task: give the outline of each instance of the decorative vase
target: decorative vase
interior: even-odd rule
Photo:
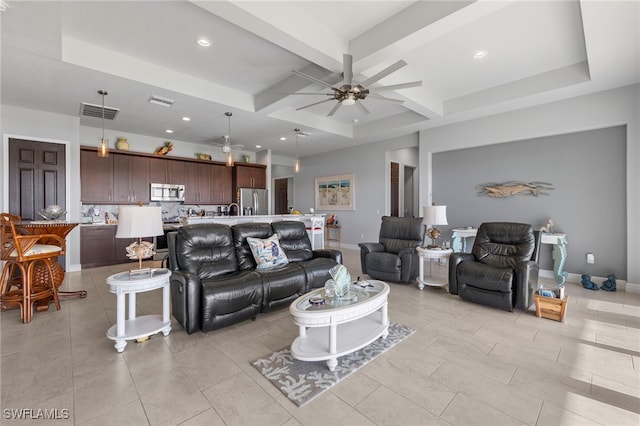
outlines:
[[[338,298],[346,296],[349,292],[351,280],[350,274],[344,265],[336,265],[330,269],[330,274],[335,282],[335,294]]]
[[[125,151],[129,150],[129,144],[127,138],[122,137],[118,137],[115,145],[116,147],[116,149]]]

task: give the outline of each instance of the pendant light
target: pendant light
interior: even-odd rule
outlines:
[[[294,164],[294,172],[299,174],[300,170],[300,162],[298,153],[299,135],[301,130],[299,128],[295,128],[297,129],[294,129],[296,140],[296,156]]]
[[[226,164],[229,168],[234,166],[234,162],[233,151],[231,147],[231,119],[232,113],[230,112],[225,112],[225,114],[228,118],[228,133],[227,140],[224,142],[229,145],[228,146],[227,159]]]
[[[104,113],[105,104],[104,98],[107,94],[108,96],[108,92],[104,90],[98,90],[98,92],[102,97],[102,137],[100,140],[98,151],[98,157],[108,157],[109,153],[108,141],[105,137]]]

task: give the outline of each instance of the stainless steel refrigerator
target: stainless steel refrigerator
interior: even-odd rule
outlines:
[[[240,207],[240,215],[268,215],[268,190],[264,189],[244,188],[238,188],[237,193],[238,203]]]

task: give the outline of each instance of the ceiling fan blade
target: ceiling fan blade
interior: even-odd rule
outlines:
[[[379,95],[370,93],[367,97],[370,98],[386,102],[398,104],[402,104],[404,101],[400,99],[395,99],[389,98]]]
[[[327,117],[329,117],[333,116],[334,113],[342,106],[342,102],[338,101],[334,106],[329,112],[327,115]]]
[[[352,85],[353,72],[352,65],[352,55],[348,54],[343,54],[343,80],[344,84],[349,86],[350,88]]]
[[[362,102],[358,101],[354,104],[360,109],[361,112],[365,114],[369,114],[370,112],[364,105]]]
[[[327,93],[309,92],[294,92],[290,93],[279,93],[279,95],[319,95],[334,96],[334,93]]]
[[[359,84],[366,88],[370,85],[385,77],[390,74],[407,65],[406,61],[401,60],[393,64],[372,76]]]
[[[317,102],[304,106],[297,108],[296,109],[296,110],[300,110],[304,109],[320,104],[328,101],[335,100],[335,98],[330,98],[332,99],[326,99],[322,101]]]
[[[370,92],[390,91],[395,90],[405,89],[406,88],[419,87],[422,85],[422,81],[412,81],[414,82],[410,82],[392,85],[369,88]]]
[[[328,83],[324,81],[308,75],[294,70],[293,74],[326,87],[331,89],[334,90],[339,90]]]

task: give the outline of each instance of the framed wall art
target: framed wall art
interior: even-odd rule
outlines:
[[[354,174],[345,174],[335,176],[319,177],[315,179],[315,210],[321,210],[338,211],[355,210],[354,201]]]

